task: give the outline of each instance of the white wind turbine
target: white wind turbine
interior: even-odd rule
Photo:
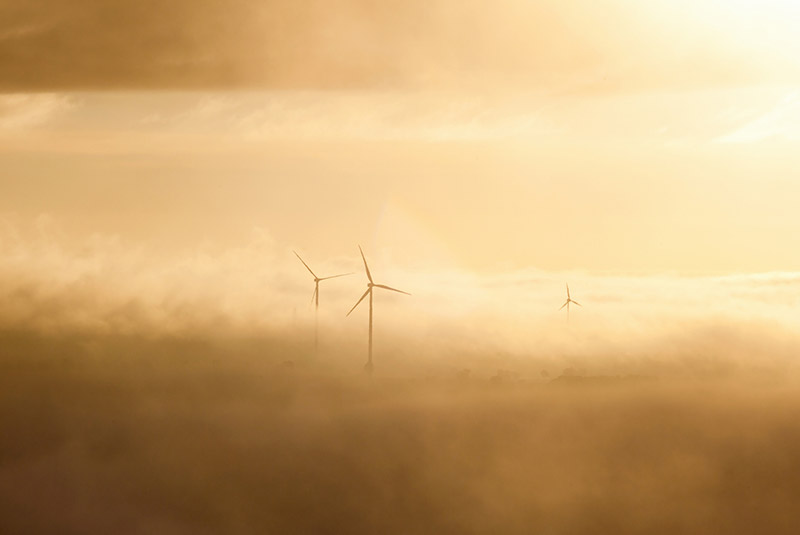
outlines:
[[[363,251],[359,245],[359,250],[363,260],[368,281],[366,291],[347,314],[348,317],[362,301],[369,295],[369,324],[368,347],[368,360],[365,366],[366,371],[371,375],[373,368],[372,358],[373,322],[373,288],[380,288],[408,295],[412,295],[410,293],[384,285],[374,283],[366,260]]]
[[[569,312],[570,306],[569,308],[570,303],[573,303],[581,307],[582,307],[582,305],[576,301],[571,299],[570,292],[568,284],[566,286],[567,295],[567,299],[565,303],[559,309],[559,311],[565,307],[567,308],[567,318],[569,323]]]
[[[294,253],[312,275],[314,277],[315,285],[314,293],[312,295],[312,302],[315,303],[315,351],[318,347],[318,320],[319,298],[319,285],[320,281],[336,278],[353,274],[354,273],[348,273],[324,277],[317,277],[315,273],[311,269],[299,255],[295,250]]]

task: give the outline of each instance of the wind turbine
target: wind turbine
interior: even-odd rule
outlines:
[[[362,301],[369,295],[369,325],[368,348],[368,360],[364,368],[370,375],[373,369],[372,356],[373,324],[373,288],[380,288],[408,295],[412,295],[410,293],[403,291],[381,284],[375,284],[373,280],[366,260],[363,251],[359,245],[359,250],[361,254],[368,280],[366,291],[346,315],[349,316]]]
[[[299,255],[295,250],[294,253],[314,278],[315,286],[314,292],[312,295],[312,302],[315,303],[315,352],[318,347],[318,319],[319,297],[319,285],[320,281],[336,278],[353,274],[354,273],[348,273],[324,277],[317,277],[315,273],[311,269]]]
[[[567,308],[567,313],[568,323],[569,321],[569,307],[570,303],[573,303],[581,307],[582,307],[582,305],[576,301],[571,299],[568,283],[566,286],[567,295],[567,299],[565,303],[559,309],[559,311],[565,307]]]

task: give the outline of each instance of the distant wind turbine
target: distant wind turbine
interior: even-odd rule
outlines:
[[[363,251],[359,245],[359,250],[361,254],[368,280],[366,291],[346,315],[349,316],[362,301],[369,295],[369,325],[368,348],[368,360],[364,368],[370,375],[373,369],[372,356],[373,324],[373,288],[380,288],[408,295],[412,295],[410,293],[403,291],[384,285],[374,283],[366,260]]]
[[[581,307],[582,307],[582,305],[576,301],[571,299],[570,292],[568,284],[566,286],[567,295],[567,299],[565,303],[559,309],[559,311],[565,307],[567,308],[567,313],[568,323],[569,321],[569,314],[570,306],[569,308],[570,303],[573,303]]]
[[[315,303],[315,351],[318,347],[318,319],[319,297],[319,285],[320,281],[336,278],[354,274],[350,273],[341,274],[325,277],[317,277],[315,273],[311,269],[299,255],[295,250],[294,253],[314,278],[315,286],[314,292],[312,295],[312,303]]]

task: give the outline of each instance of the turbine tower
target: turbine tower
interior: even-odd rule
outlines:
[[[314,292],[312,295],[312,302],[315,303],[315,336],[314,340],[315,344],[315,352],[318,347],[318,320],[319,298],[319,285],[320,281],[336,278],[353,274],[354,273],[348,273],[324,277],[317,277],[315,273],[311,269],[299,255],[295,250],[294,253],[314,278],[315,286]]]
[[[567,299],[565,303],[559,309],[559,311],[565,307],[567,308],[567,317],[569,323],[569,317],[570,303],[573,303],[581,307],[582,307],[582,305],[576,301],[571,299],[568,283],[566,286],[567,295]]]
[[[369,324],[368,347],[368,360],[364,368],[370,376],[373,370],[372,355],[373,325],[373,288],[380,288],[408,295],[412,295],[410,293],[380,284],[375,284],[373,280],[366,260],[363,251],[359,245],[359,250],[361,254],[368,280],[366,291],[346,315],[349,316],[362,301],[369,295]]]

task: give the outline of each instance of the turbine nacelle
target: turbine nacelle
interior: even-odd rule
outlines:
[[[312,303],[316,303],[316,306],[318,306],[319,296],[319,282],[327,280],[337,278],[353,274],[354,273],[347,273],[324,277],[319,277],[315,274],[304,260],[300,256],[296,251],[292,251],[306,268],[312,276],[315,283],[315,287],[314,291],[312,295]]]

